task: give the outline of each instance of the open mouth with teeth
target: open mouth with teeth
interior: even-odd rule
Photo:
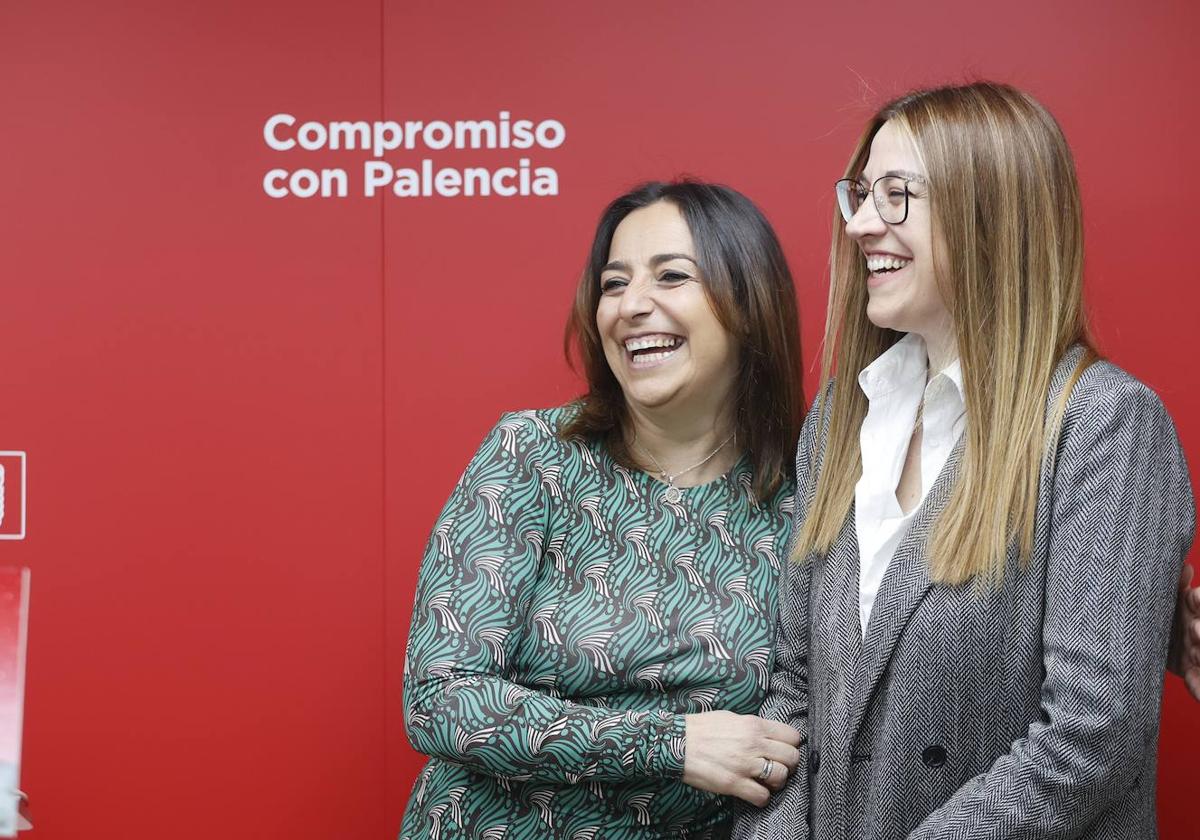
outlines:
[[[871,255],[866,257],[867,266],[869,270],[873,275],[884,276],[891,274],[906,267],[911,263],[911,259],[904,259],[899,257],[888,255]]]
[[[643,368],[655,366],[666,361],[676,353],[686,341],[682,337],[668,334],[656,334],[626,339],[624,345],[630,365],[635,368]]]

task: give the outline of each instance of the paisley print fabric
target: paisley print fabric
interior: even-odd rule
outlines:
[[[665,503],[662,483],[616,464],[599,444],[562,441],[555,433],[565,408],[507,414],[490,433],[467,468],[437,522],[421,565],[405,670],[405,717],[410,741],[431,758],[416,781],[402,824],[400,838],[614,838],[701,837],[725,823],[729,802],[683,784],[684,714],[719,709],[751,714],[758,710],[767,688],[779,572],[791,511],[793,487],[756,506],[748,493],[753,478],[744,459],[723,478],[685,491],[679,504]]]

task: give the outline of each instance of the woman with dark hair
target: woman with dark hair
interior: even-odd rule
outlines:
[[[934,840],[938,838],[1144,838],[1156,836],[1155,787],[1160,700],[1181,564],[1194,535],[1195,509],[1186,465],[1170,417],[1153,391],[1098,355],[1088,333],[1082,296],[1083,242],[1079,191],[1070,149],[1055,119],[1030,96],[1008,86],[982,83],[919,91],[888,104],[870,121],[836,190],[842,218],[832,238],[832,280],[820,397],[806,420],[798,449],[796,531],[781,595],[776,664],[762,715],[803,731],[803,765],[766,808],[739,818],[735,836]]]
[[[799,733],[755,716],[767,687],[779,568],[789,525],[794,487],[791,463],[801,418],[797,319],[792,281],[774,232],[750,200],[726,187],[687,182],[647,184],[614,201],[601,217],[568,328],[588,381],[588,393],[574,405],[504,415],[471,461],[437,522],[421,566],[405,673],[406,725],[413,746],[432,757],[415,782],[400,837],[611,838],[705,837],[725,826],[731,796],[760,805],[797,764]]]

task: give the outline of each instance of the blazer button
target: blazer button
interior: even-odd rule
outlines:
[[[811,750],[809,757],[809,767],[811,775],[815,775],[819,772],[820,758],[820,750]]]
[[[944,747],[937,745],[931,745],[924,749],[921,756],[923,763],[930,768],[937,768],[943,766],[947,758],[947,753]]]

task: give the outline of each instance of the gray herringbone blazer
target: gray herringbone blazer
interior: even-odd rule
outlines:
[[[820,840],[1127,838],[1156,837],[1155,782],[1160,700],[1178,573],[1194,532],[1195,512],[1187,469],[1171,420],[1153,391],[1109,363],[1096,362],[1082,375],[1069,400],[1055,463],[1042,471],[1032,558],[1024,568],[1011,557],[1003,587],[995,589],[930,584],[924,548],[931,524],[948,497],[961,455],[960,441],[890,561],[863,640],[857,610],[859,556],[852,511],[828,556],[788,565],[781,595],[775,669],[763,715],[807,732],[806,763],[764,809],[742,813],[734,827],[734,838],[809,838]],[[798,449],[798,502],[811,488],[811,455],[823,442],[811,411]],[[1077,346],[1057,367],[1047,405],[1055,404],[1082,351]]]

